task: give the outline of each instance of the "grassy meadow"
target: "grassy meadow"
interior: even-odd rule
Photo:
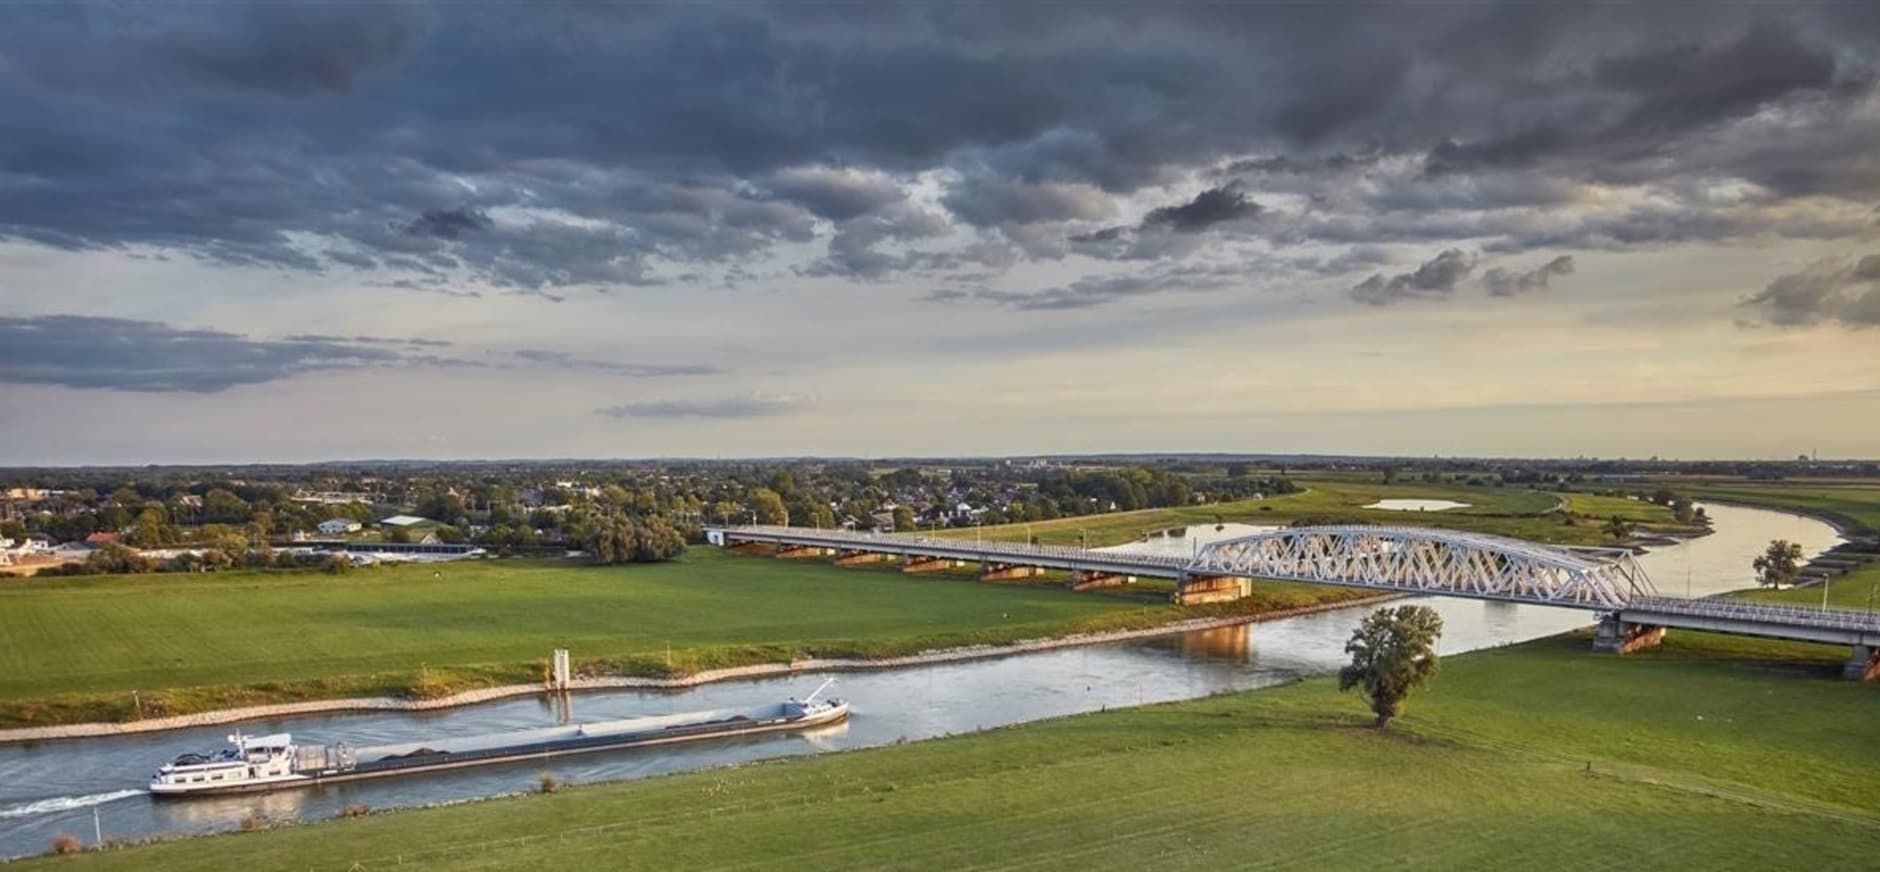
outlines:
[[[693,548],[680,562],[604,568],[557,561],[501,561],[376,567],[336,576],[312,571],[81,577],[0,581],[0,726],[129,719],[269,702],[365,695],[433,696],[474,686],[538,681],[552,648],[568,647],[583,670],[603,674],[664,675],[810,656],[885,656],[935,648],[1154,625],[1182,618],[1291,608],[1355,594],[1311,585],[1262,584],[1251,601],[1182,610],[1142,594],[1081,594],[1033,585],[987,585],[965,577],[906,576],[890,568],[837,568],[824,563],[731,555],[711,548]]]
[[[1838,663],[1801,653],[1714,646],[1717,637],[1678,633],[1661,649],[1623,658],[1591,654],[1585,637],[1573,635],[1452,658],[1391,731],[1375,731],[1357,697],[1338,693],[1331,679],[1179,703],[1105,712],[901,746],[786,760],[488,801],[27,862],[22,868],[105,870],[389,869],[514,870],[551,868],[752,869],[788,862],[822,868],[937,869],[1376,869],[1380,863],[1411,869],[1518,868],[1867,869],[1880,848],[1880,762],[1869,730],[1880,689],[1837,679]]]
[[[1871,532],[1880,529],[1880,481],[1864,480],[1828,483],[1818,482],[1763,482],[1740,480],[1719,482],[1664,481],[1664,485],[1695,499],[1713,499],[1771,508],[1788,509],[1813,514],[1835,522],[1851,532]]]
[[[1558,544],[1610,544],[1600,531],[1602,521],[1621,507],[1627,517],[1641,523],[1676,527],[1670,511],[1660,506],[1615,498],[1562,494],[1509,487],[1469,486],[1450,482],[1381,484],[1374,475],[1370,481],[1315,479],[1298,482],[1306,491],[1267,499],[1117,513],[990,527],[945,530],[940,535],[967,538],[977,536],[1022,541],[1028,533],[1045,544],[1106,546],[1128,542],[1158,530],[1217,521],[1282,525],[1300,520],[1429,526],[1470,530]],[[1369,504],[1389,498],[1442,499],[1470,504],[1465,508],[1434,512],[1410,512],[1363,508]],[[1554,511],[1565,503],[1569,514]]]

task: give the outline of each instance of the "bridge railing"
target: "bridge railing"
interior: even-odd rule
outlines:
[[[1713,597],[1697,599],[1683,599],[1667,597],[1639,597],[1626,604],[1625,611],[1645,611],[1696,617],[1709,617],[1810,627],[1818,627],[1880,633],[1880,615],[1854,610],[1779,604]]]
[[[926,548],[1019,560],[1029,557],[1053,558],[1062,561],[1101,559],[1107,562],[1132,564],[1165,568],[1181,568],[1190,564],[1190,557],[1146,554],[1116,551],[1097,551],[1071,546],[1046,545],[995,540],[976,540],[896,534],[865,533],[842,530],[810,529],[769,525],[745,525],[716,528],[731,536],[769,537],[804,542],[825,543],[833,547],[852,545],[862,548],[886,544],[902,548]]]

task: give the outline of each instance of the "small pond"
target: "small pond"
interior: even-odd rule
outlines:
[[[1440,499],[1393,498],[1395,499],[1383,499],[1365,506],[1362,508],[1395,511],[1439,511],[1469,507],[1472,504]]]

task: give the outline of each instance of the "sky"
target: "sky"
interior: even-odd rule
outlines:
[[[33,3],[0,5],[0,465],[283,462],[375,458],[896,456],[1205,451],[1469,456],[1880,457],[1880,4],[1184,3],[270,3]]]

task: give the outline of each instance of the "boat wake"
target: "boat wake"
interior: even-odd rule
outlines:
[[[103,804],[130,797],[144,795],[146,791],[138,789],[127,789],[104,793],[80,796],[55,797],[4,808],[0,808],[0,819],[12,819],[53,813]]]

